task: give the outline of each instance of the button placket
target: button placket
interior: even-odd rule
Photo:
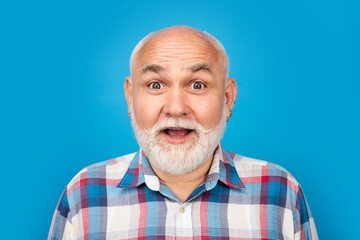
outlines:
[[[193,226],[192,225],[192,204],[190,203],[184,203],[177,207],[178,208],[176,216],[176,236],[179,237],[191,237],[193,233],[192,230]]]

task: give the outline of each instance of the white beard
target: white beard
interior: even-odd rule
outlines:
[[[140,146],[144,153],[148,158],[151,164],[163,171],[175,175],[182,175],[193,171],[210,158],[223,135],[226,127],[226,108],[225,105],[220,122],[215,128],[207,130],[203,126],[196,122],[191,121],[184,118],[168,118],[156,123],[150,130],[140,129],[133,114],[132,116],[132,124],[136,138]],[[160,133],[163,128],[177,127],[189,129],[194,129],[192,135],[184,144],[171,144],[160,138]],[[132,113],[134,113],[133,108],[132,109]]]

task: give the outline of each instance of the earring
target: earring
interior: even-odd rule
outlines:
[[[230,114],[229,117],[228,117],[226,122],[228,122],[230,117],[232,116],[232,111],[233,110],[229,109]]]
[[[128,112],[128,114],[130,121],[132,121],[131,114],[131,112]]]

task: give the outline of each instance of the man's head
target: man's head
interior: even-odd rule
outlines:
[[[131,77],[127,77],[124,87],[135,133],[140,146],[149,159],[150,163],[161,170],[172,174],[181,175],[194,170],[203,163],[210,158],[224,132],[226,120],[230,115],[236,96],[236,85],[235,80],[231,78],[227,79],[228,69],[228,59],[225,51],[221,44],[209,34],[201,32],[193,28],[185,26],[176,26],[150,34],[141,41],[134,50],[130,60]]]

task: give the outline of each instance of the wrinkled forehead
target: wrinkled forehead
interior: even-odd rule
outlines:
[[[206,63],[216,68],[220,67],[221,56],[219,52],[210,41],[203,36],[185,34],[183,35],[155,36],[145,43],[136,56],[133,68],[140,68],[147,64],[176,65],[184,65],[196,63]]]

